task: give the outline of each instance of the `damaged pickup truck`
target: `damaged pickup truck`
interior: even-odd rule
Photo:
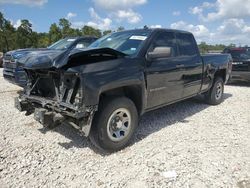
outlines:
[[[24,69],[28,76],[28,83],[22,94],[15,100],[15,106],[21,111],[26,111],[26,115],[34,114],[35,119],[45,126],[53,127],[66,122],[74,127],[87,137],[98,147],[108,151],[116,151],[125,147],[133,135],[138,125],[138,117],[148,111],[162,107],[204,93],[206,102],[213,105],[220,104],[223,100],[224,85],[231,75],[232,59],[230,54],[207,55],[201,56],[194,38],[191,33],[183,31],[163,29],[138,29],[113,33],[97,40],[88,49],[80,50],[75,50],[68,54],[62,54],[58,56],[47,54],[32,54],[19,60],[26,63]]]

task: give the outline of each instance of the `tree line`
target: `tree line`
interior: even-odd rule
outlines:
[[[31,48],[41,48],[46,47],[55,42],[59,40],[68,36],[74,37],[75,36],[93,36],[100,37],[104,35],[108,34],[112,32],[111,30],[102,31],[86,25],[81,28],[82,29],[73,28],[69,20],[63,18],[59,19],[59,22],[51,24],[48,32],[37,32],[32,30],[32,24],[29,20],[25,19],[21,20],[21,24],[16,29],[13,25],[10,20],[7,20],[4,16],[2,12],[0,12],[0,52],[5,52],[16,49]],[[221,51],[228,46],[222,44],[214,45],[209,45],[204,42],[200,42],[199,47],[201,53],[206,53],[212,51]],[[125,28],[121,26],[116,30],[119,31],[124,30]],[[236,46],[233,44],[229,45],[232,46]]]
[[[113,31],[109,30],[102,31],[86,25],[79,29],[73,28],[69,20],[63,18],[59,19],[59,22],[51,24],[48,32],[37,32],[32,30],[32,24],[29,20],[25,19],[21,20],[21,24],[16,29],[13,25],[10,20],[7,20],[4,16],[2,12],[0,12],[0,52],[5,52],[16,49],[31,48],[41,48],[46,47],[55,42],[59,40],[68,36],[72,37],[79,36],[93,36],[100,37],[107,34]],[[124,27],[120,27],[116,30],[119,31],[124,30]]]
[[[201,53],[217,52],[222,52],[225,48],[232,47],[236,47],[236,45],[232,43],[228,45],[221,44],[211,45],[204,43],[206,42],[201,42],[198,46]]]

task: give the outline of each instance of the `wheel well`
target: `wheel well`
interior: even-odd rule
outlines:
[[[221,77],[225,83],[226,77],[226,69],[222,69],[220,70],[219,70],[215,73],[214,78],[216,78]]]
[[[119,97],[123,96],[128,98],[133,101],[137,109],[138,113],[138,114],[142,114],[141,113],[143,109],[143,102],[142,90],[141,86],[135,85],[131,86],[126,86],[118,88],[117,88],[103,92],[100,96],[99,102],[100,100],[101,102],[104,98],[109,97]]]

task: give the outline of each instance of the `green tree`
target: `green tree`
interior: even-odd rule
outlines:
[[[74,29],[72,28],[71,27],[71,23],[69,22],[70,21],[64,18],[63,18],[59,20],[59,26],[61,30],[62,36],[64,38],[70,36],[74,36],[76,34]]]
[[[37,36],[38,39],[37,46],[40,47],[44,48],[49,46],[50,45],[50,41],[49,36],[47,33],[38,33]]]
[[[105,30],[104,32],[103,30],[103,35],[106,35],[112,33],[112,30]]]
[[[81,30],[79,29],[73,29],[73,34],[70,36],[81,36],[82,34]]]
[[[85,36],[92,36],[101,37],[102,35],[101,31],[98,29],[96,29],[90,26],[84,26],[82,29],[82,34]]]
[[[15,32],[16,32],[14,27],[11,24],[11,22],[5,19],[3,14],[0,11],[0,51],[8,51],[14,49],[16,47],[15,42],[15,37],[16,39]]]
[[[21,24],[17,29],[17,37],[16,42],[19,48],[25,48],[32,47],[36,47],[37,40],[36,36],[33,32],[32,29],[32,25],[29,21],[25,19],[26,20],[21,20]]]
[[[49,35],[48,33],[49,37],[49,42],[50,44],[55,42],[61,39],[62,38],[62,34],[60,28],[56,25],[58,24],[54,23],[50,26]]]
[[[207,46],[206,42],[202,42],[198,45],[199,47],[200,53],[207,53],[208,51],[208,44]]]
[[[198,46],[201,53],[207,53],[212,51],[221,52],[228,46],[221,44],[211,45],[204,43],[206,42],[201,42]]]

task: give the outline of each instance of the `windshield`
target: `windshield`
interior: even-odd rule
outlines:
[[[48,49],[59,50],[61,50],[69,48],[73,43],[76,39],[74,38],[68,38],[66,39],[62,39],[60,40],[48,47]]]
[[[250,60],[250,50],[248,47],[247,49],[233,50],[230,52],[233,58],[233,59],[238,60]]]
[[[113,33],[105,36],[96,41],[89,46],[89,48],[111,48],[115,50],[119,51],[127,55],[133,55],[137,54],[141,47],[144,41],[146,40],[150,33],[150,31],[145,30],[141,30],[139,31],[128,31]]]

